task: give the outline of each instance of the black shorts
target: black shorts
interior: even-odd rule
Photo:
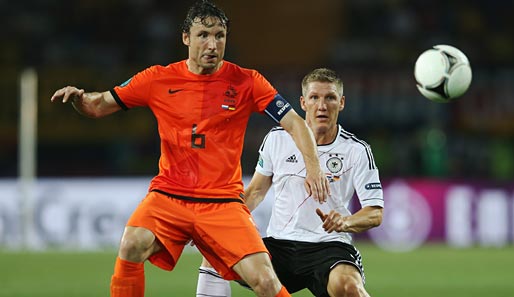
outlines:
[[[358,250],[352,245],[340,242],[327,242],[315,243],[285,240],[281,240],[266,236],[263,240],[272,257],[272,264],[281,282],[291,294],[305,288],[309,289],[315,296],[329,296],[327,291],[328,277],[331,270],[338,264],[342,263],[355,266],[359,271],[364,282],[365,278],[362,263],[362,259]]]

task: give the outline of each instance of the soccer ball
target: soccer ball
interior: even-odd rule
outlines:
[[[446,103],[451,101],[456,98],[461,96],[466,92],[470,85],[472,78],[472,73],[469,61],[465,54],[455,47],[447,45],[437,45],[432,48],[422,53],[418,58],[415,64],[414,74],[417,82],[417,87],[421,94],[432,101]]]

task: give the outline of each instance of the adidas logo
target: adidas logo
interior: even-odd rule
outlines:
[[[286,162],[295,163],[299,162],[298,161],[296,157],[296,155],[292,154],[294,155],[292,155],[286,159]]]

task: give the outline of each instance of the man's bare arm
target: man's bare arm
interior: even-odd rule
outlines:
[[[57,90],[51,98],[51,102],[61,101],[63,103],[71,102],[74,108],[82,115],[93,118],[99,118],[113,113],[121,109],[117,102],[109,91],[101,92],[95,92],[87,93],[82,89],[71,86],[68,86],[61,89]]]
[[[252,178],[250,183],[245,191],[245,202],[251,212],[260,204],[265,197],[272,183],[272,176],[266,176],[259,173],[255,172]]]
[[[336,211],[332,210],[327,214],[325,214],[318,208],[316,212],[323,222],[323,229],[329,233],[336,231],[336,232],[340,232],[359,233],[380,225],[382,221],[383,212],[383,208],[378,206],[368,206],[361,209],[352,215],[348,216],[343,216]]]

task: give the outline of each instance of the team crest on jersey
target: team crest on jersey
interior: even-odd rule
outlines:
[[[237,92],[233,86],[229,85],[227,89],[224,93],[223,99],[223,103],[221,106],[222,109],[227,110],[233,111],[236,110],[236,106],[237,100],[234,98],[237,96]]]
[[[227,89],[224,93],[225,96],[231,98],[235,98],[237,94],[237,92],[233,86],[231,85],[229,85],[229,87]]]
[[[342,174],[343,164],[343,157],[338,154],[329,154],[329,157],[326,163],[326,166],[330,173],[326,173],[326,176],[329,181],[330,182],[334,182],[339,180]]]
[[[326,163],[326,165],[329,171],[334,174],[340,172],[342,169],[342,164],[343,166],[342,160],[343,158],[338,156],[338,154],[333,154],[335,155],[330,154],[329,157],[329,158]]]

